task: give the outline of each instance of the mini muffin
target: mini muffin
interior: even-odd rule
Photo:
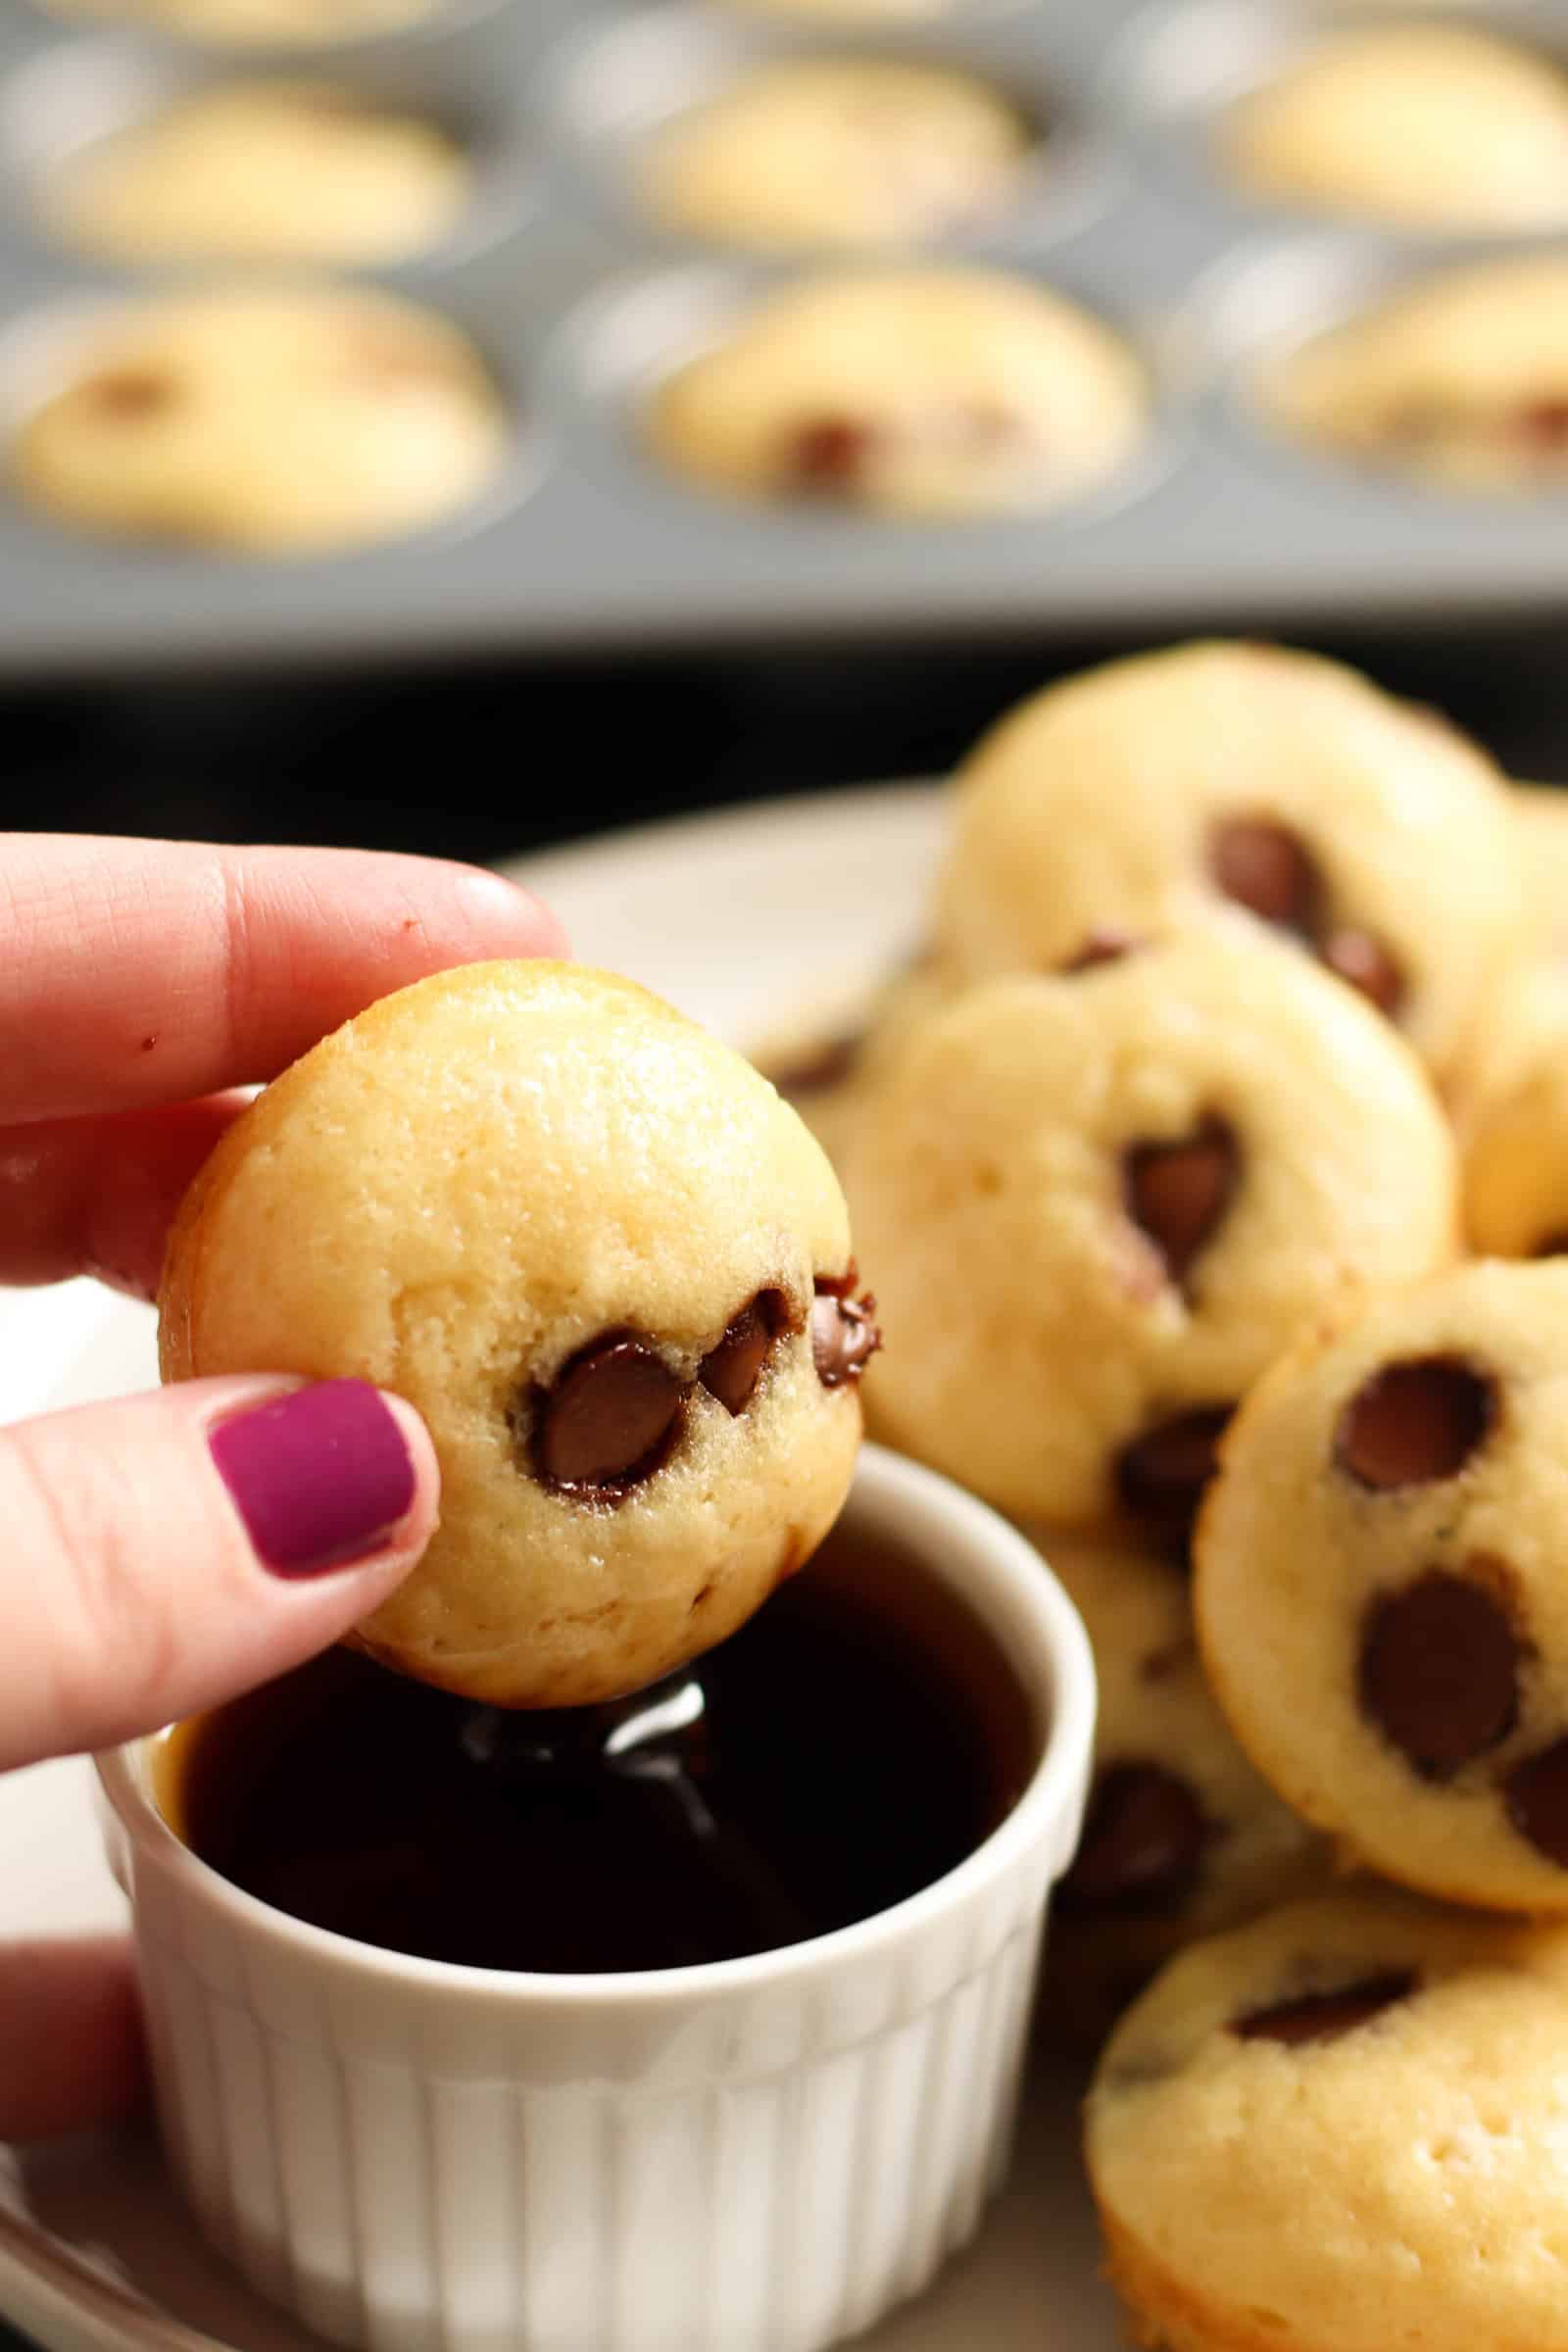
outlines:
[[[719,96],[672,122],[653,139],[642,185],[648,210],[661,225],[687,235],[758,248],[907,246],[981,219],[1006,199],[1031,140],[1030,126],[1006,98],[963,73],[920,64],[846,57],[772,61],[749,71]]]
[[[1509,795],[1510,815],[1527,899],[1544,945],[1568,953],[1568,787],[1519,785]]]
[[[1532,971],[1513,1029],[1501,1042],[1507,1067],[1473,1108],[1462,1130],[1464,1211],[1469,1243],[1479,1254],[1519,1259],[1568,1254],[1568,964],[1560,959]],[[1526,1043],[1526,1022],[1534,1022],[1534,1036]]]
[[[215,46],[302,49],[365,40],[400,28],[438,13],[431,0],[45,0],[52,13],[68,18],[87,18],[132,28],[143,27]]]
[[[890,1349],[868,1387],[875,1430],[1017,1515],[1069,1524],[1105,1522],[1121,1511],[1179,1553],[1222,1427],[1246,1387],[1302,1325],[1367,1287],[1407,1281],[1446,1261],[1455,1244],[1456,1173],[1453,1142],[1423,1071],[1396,1033],[1351,992],[1244,917],[1214,915],[1203,928],[1058,971],[985,983],[912,1029],[869,1092],[844,1175],[858,1236],[875,1276]]]
[[[1128,464],[1148,429],[1149,389],[1141,364],[1115,335],[1088,313],[1032,281],[983,270],[926,269],[808,280],[767,297],[720,340],[666,380],[652,404],[647,429],[654,453],[664,465],[708,488],[741,498],[850,506],[891,516],[933,519],[1048,508],[1095,489]]]
[[[449,231],[466,202],[471,174],[460,147],[437,125],[319,83],[283,81],[228,83],[202,89],[91,148],[63,168],[42,198],[45,220],[61,237],[83,250],[125,262],[205,260],[395,260],[435,244]]]
[[[298,287],[199,290],[118,310],[87,332],[66,384],[25,418],[12,445],[11,475],[23,498],[59,520],[100,535],[181,541],[275,556],[316,554],[413,532],[466,507],[496,476],[506,452],[508,420],[479,358],[458,331],[434,315],[376,292]]]
[[[1118,2013],[1170,1954],[1188,1943],[1325,1883],[1333,1867],[1329,1846],[1290,1812],[1244,1757],[1203,1682],[1186,1587],[1166,1560],[1133,1543],[1031,1528],[1047,1560],[1076,1604],[1094,1647],[1099,1689],[1094,1781],[1077,1860],[1054,1895],[1043,2010],[1054,2037],[1099,2043]]]
[[[793,1112],[744,1060],[631,982],[576,966],[539,962],[473,966],[426,980],[380,1003],[321,1043],[273,1084],[221,1141],[185,1202],[172,1240],[160,1302],[161,1364],[168,1380],[254,1369],[371,1380],[414,1402],[429,1426],[443,1472],[440,1528],[411,1579],[357,1630],[363,1647],[413,1676],[507,1707],[579,1705],[634,1691],[724,1638],[811,1554],[843,1503],[859,1440],[858,1374],[876,1335],[854,1288],[845,1202],[825,1159]]]
[[[1347,1853],[1396,1881],[1459,1901],[1520,1911],[1568,1912],[1568,1584],[1562,1575],[1562,1528],[1568,1501],[1568,1264],[1477,1262],[1380,1300],[1332,1337],[1315,1333],[1280,1360],[1246,1400],[1227,1437],[1197,1533],[1196,1615],[1209,1680],[1242,1744],[1287,1802],[1339,1839]]]
[[[1449,1094],[1450,1108],[1462,1139],[1471,1137],[1481,1116],[1530,1079],[1568,1042],[1568,790],[1515,785],[1508,798],[1521,888],[1521,952],[1518,963],[1506,967],[1480,1005],[1469,1046]],[[1531,1254],[1529,1250],[1508,1247],[1499,1254]]]
[[[1420,276],[1370,310],[1312,339],[1263,374],[1258,393],[1263,416],[1281,434],[1343,459],[1410,475],[1432,488],[1470,494],[1521,494],[1568,482],[1568,252],[1520,254]]]
[[[1136,2342],[1173,2352],[1560,2352],[1568,2343],[1561,2151],[1568,2133],[1568,1931],[1449,1915],[1379,1889],[1298,1902],[1182,1954],[1129,2013],[1103,2055],[1087,2106],[1087,2158],[1116,2284]]]
[[[955,832],[936,894],[938,951],[956,977],[1057,966],[1101,927],[1142,934],[1225,900],[1242,906],[1309,950],[1397,1022],[1441,1081],[1456,1062],[1484,994],[1518,952],[1520,873],[1504,780],[1490,759],[1431,711],[1391,699],[1346,666],[1267,645],[1200,643],[1111,663],[1055,685],[1021,706],[985,736],[960,771]]]
[[[1423,228],[1498,232],[1549,227],[1568,220],[1568,77],[1555,63],[1489,33],[1454,24],[1414,24],[1355,29],[1326,37],[1294,66],[1229,111],[1218,134],[1220,164],[1249,192],[1276,202]]]

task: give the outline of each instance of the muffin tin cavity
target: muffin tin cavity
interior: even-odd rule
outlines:
[[[1109,198],[1106,147],[1090,129],[1068,80],[1039,49],[977,27],[961,38],[901,26],[874,37],[824,24],[819,31],[756,20],[738,11],[672,7],[566,41],[546,77],[547,104],[570,152],[586,199],[620,228],[645,240],[787,252],[918,251],[1026,237],[1031,244],[1053,242],[1079,229]],[[719,122],[734,128],[735,161],[770,172],[801,121],[851,130],[858,113],[866,123],[868,167],[894,153],[909,190],[908,220],[862,206],[863,229],[790,225],[814,191],[744,186],[755,213],[782,212],[773,226],[738,220],[733,231],[683,224],[677,183],[689,180],[694,142],[709,140]],[[921,109],[931,126],[934,162],[920,172],[920,155],[887,149],[886,109]],[[759,116],[733,117],[736,105],[792,117],[763,149]],[[970,200],[956,185],[967,161],[975,164]],[[818,179],[823,148],[802,152]],[[845,97],[831,86],[841,74],[858,85]],[[839,173],[848,211],[856,194],[847,172]],[[718,194],[709,186],[709,215],[717,218]],[[988,129],[996,152],[983,155]],[[941,112],[946,97],[958,119]]]
[[[406,506],[406,520],[368,509],[341,527],[245,531],[220,499],[210,514],[194,477],[181,463],[151,506],[159,517],[138,528],[118,499],[96,523],[88,513],[99,459],[90,452],[73,463],[63,491],[58,448],[44,471],[28,435],[44,412],[74,392],[93,392],[99,418],[127,435],[124,474],[143,485],[158,466],[142,439],[183,419],[246,446],[246,428],[227,414],[221,380],[205,372],[198,349],[183,351],[177,328],[166,361],[124,355],[125,339],[147,324],[158,338],[170,314],[188,308],[177,285],[136,296],[104,288],[36,306],[0,331],[0,436],[10,452],[15,499],[39,530],[71,535],[121,575],[127,561],[163,572],[266,559],[269,565],[353,564],[405,546],[433,551],[497,522],[532,488],[543,467],[543,445],[531,422],[527,395],[514,374],[472,339],[467,323],[421,305],[384,310],[352,287],[298,275],[272,284],[283,296],[343,303],[349,365],[363,364],[372,396],[379,380],[395,402],[403,379],[450,369],[466,414],[469,387],[477,402],[469,424],[442,426],[451,495],[437,483]],[[204,278],[194,301],[238,294],[255,280]],[[279,437],[286,443],[294,425],[279,406]],[[24,492],[19,478],[30,469],[33,486]]]
[[[1403,242],[1330,235],[1258,244],[1198,285],[1177,333],[1186,363],[1210,381],[1220,428],[1276,478],[1339,479],[1361,514],[1387,522],[1426,510],[1436,534],[1466,505],[1488,530],[1504,517],[1522,556],[1560,529],[1568,473],[1568,239],[1525,240],[1503,248],[1451,244],[1430,252]]]
[[[34,0],[34,5],[56,22],[244,57],[285,54],[310,55],[393,40],[417,41],[456,30],[501,6],[501,0]]]
[[[1529,9],[1304,12],[1256,0],[1158,0],[1111,51],[1098,93],[1106,117],[1134,131],[1155,169],[1171,175],[1189,199],[1243,219],[1336,222],[1419,236],[1477,237],[1540,233],[1568,223],[1568,28]]]
[[[398,266],[416,260],[452,261],[514,227],[530,201],[531,157],[519,124],[440,80],[363,63],[351,76],[323,65],[249,74],[103,40],[61,44],[38,55],[0,84],[0,170],[40,244],[126,268]],[[155,166],[148,144],[171,135]],[[277,203],[277,178],[288,181],[285,204]]]
[[[775,422],[800,457],[789,476],[761,472],[744,481],[681,460],[665,416],[666,397],[694,364],[724,353],[776,306],[865,283],[873,299],[883,282],[907,280],[911,288],[967,275],[970,266],[945,262],[882,263],[791,270],[747,264],[696,264],[626,280],[586,304],[567,323],[550,354],[544,378],[557,428],[581,464],[634,495],[653,475],[670,499],[732,516],[749,537],[767,528],[784,547],[829,532],[836,549],[876,532],[905,536],[912,529],[939,529],[944,546],[1000,528],[1059,530],[1070,517],[1084,525],[1152,492],[1174,460],[1166,387],[1157,366],[1125,323],[1095,315],[1077,288],[1031,272],[1004,272],[1006,283],[1058,295],[1113,338],[1148,402],[1140,431],[1102,471],[1087,466],[1083,479],[968,498],[963,480],[938,482],[929,497],[865,490],[856,477],[864,445],[868,464],[876,451],[881,421],[827,394],[782,405]],[[956,439],[968,419],[955,419]]]

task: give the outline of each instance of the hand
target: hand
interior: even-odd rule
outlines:
[[[155,1295],[167,1230],[184,1189],[243,1100],[226,1091],[267,1079],[368,1002],[435,970],[482,958],[564,952],[558,926],[528,895],[491,875],[449,863],[394,856],[0,836],[0,1282],[30,1285],[91,1272],[143,1298]],[[384,1598],[417,1559],[435,1525],[439,1480],[429,1438],[412,1408],[358,1382],[310,1385],[265,1376],[198,1382],[0,1429],[0,1768],[119,1742],[229,1696],[321,1650]],[[34,2137],[111,2116],[139,2095],[141,2039],[124,1945],[97,1940],[0,1948],[0,2138]]]

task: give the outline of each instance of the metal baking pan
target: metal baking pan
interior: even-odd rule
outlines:
[[[59,157],[199,75],[300,72],[411,102],[463,129],[481,166],[473,211],[449,243],[413,264],[361,274],[450,315],[478,341],[514,408],[514,462],[485,504],[450,526],[363,554],[284,563],[94,541],[32,516],[0,489],[0,670],[14,679],[75,669],[608,648],[1185,626],[1201,617],[1257,624],[1543,613],[1568,590],[1568,494],[1465,503],[1351,472],[1270,440],[1247,395],[1258,360],[1456,246],[1308,225],[1253,207],[1217,184],[1204,160],[1203,125],[1214,108],[1340,15],[1286,13],[1269,0],[979,0],[928,24],[853,32],[668,0],[635,10],[555,0],[456,0],[423,24],[357,45],[289,52],[213,51],[6,2],[0,37],[0,429],[25,408],[83,308],[158,286],[170,273],[90,267],[54,248],[34,224],[31,187]],[[731,310],[784,270],[663,240],[638,216],[628,167],[650,126],[765,50],[946,59],[1004,84],[1054,128],[1010,211],[938,250],[1022,269],[1090,302],[1144,352],[1157,395],[1149,444],[1119,483],[1052,514],[936,526],[823,510],[729,506],[662,475],[641,453],[635,418],[652,381],[712,334]],[[1568,56],[1568,0],[1487,17]]]

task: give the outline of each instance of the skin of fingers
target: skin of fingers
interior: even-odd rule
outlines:
[[[86,1273],[143,1300],[156,1297],[169,1228],[185,1191],[224,1130],[245,1106],[248,1098],[237,1093],[151,1109],[64,1121],[43,1121],[0,1131],[0,1283],[15,1286],[46,1284]]]
[[[318,1574],[267,1566],[210,1447],[213,1429],[313,1385],[259,1376],[185,1383],[155,1393],[49,1415],[0,1430],[0,1769],[120,1742],[252,1688],[325,1648],[388,1596],[421,1553],[436,1524],[440,1480],[428,1434],[411,1406],[383,1397],[406,1452],[408,1475],[395,1523],[365,1526],[366,1555]],[[297,1451],[279,1459],[273,1484],[285,1500],[301,1471]],[[340,1450],[325,1467],[340,1486],[354,1459]]]
[[[88,1270],[143,1297],[156,1287],[167,1226],[189,1180],[243,1102],[214,1090],[265,1080],[368,1003],[427,973],[468,960],[566,952],[560,926],[529,895],[473,868],[397,857],[13,836],[0,845],[0,1281],[46,1281]],[[307,1579],[267,1574],[207,1451],[205,1420],[294,1385],[260,1380],[210,1384],[45,1419],[0,1434],[0,1494],[15,1569],[0,1653],[0,1767],[127,1737],[253,1685],[324,1646],[387,1594],[417,1557],[435,1522],[439,1478],[422,1425],[392,1399],[417,1478],[414,1503],[367,1558]],[[131,1964],[123,1942],[87,1937],[0,1946],[0,2138],[37,2138],[123,2113],[143,2093],[144,2065]]]
[[[13,834],[0,840],[0,1124],[74,1118],[193,1099],[270,1078],[324,1034],[384,994],[442,968],[493,957],[563,954],[561,926],[530,895],[491,873],[440,860],[355,851],[258,849]]]

